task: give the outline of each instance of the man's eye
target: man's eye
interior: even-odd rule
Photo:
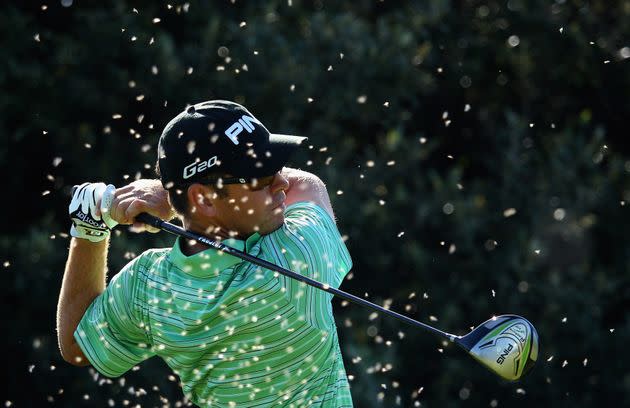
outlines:
[[[270,185],[273,180],[273,177],[265,177],[260,179],[256,179],[249,184],[250,189],[253,190],[261,190]]]

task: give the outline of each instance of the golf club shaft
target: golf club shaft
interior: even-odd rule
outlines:
[[[420,328],[427,330],[447,339],[452,340],[458,337],[454,335],[444,332],[431,326],[395,312],[387,309],[361,298],[304,276],[234,248],[233,248],[204,236],[184,229],[171,223],[163,221],[158,218],[146,213],[141,213],[135,219],[138,221],[175,235],[194,240],[213,248],[267,269],[275,271],[283,275],[307,284],[316,288],[354,303],[359,304],[388,315]]]

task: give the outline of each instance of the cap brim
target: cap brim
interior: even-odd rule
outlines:
[[[294,149],[298,147],[304,143],[308,139],[307,137],[291,135],[277,134],[270,134],[269,139],[269,144],[278,146],[283,145],[287,145]]]
[[[300,136],[277,134],[270,134],[269,143],[264,153],[260,152],[258,157],[264,157],[263,161],[263,166],[254,170],[254,176],[265,176],[275,174],[283,168],[289,160],[291,156],[308,138]]]

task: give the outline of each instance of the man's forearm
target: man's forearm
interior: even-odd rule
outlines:
[[[81,365],[87,364],[87,361],[82,361],[84,357],[73,336],[75,330],[89,305],[105,288],[106,266],[109,238],[95,244],[83,239],[72,238],[68,258],[65,269],[60,293],[57,311],[57,323],[58,339],[61,352],[65,360],[74,364]]]

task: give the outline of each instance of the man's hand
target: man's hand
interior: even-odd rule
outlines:
[[[110,208],[110,214],[111,218],[120,224],[133,225],[132,229],[136,232],[148,231],[154,233],[160,230],[135,221],[135,217],[139,214],[145,212],[167,221],[173,219],[176,215],[175,211],[172,209],[168,200],[168,193],[163,187],[159,180],[142,179],[133,182],[121,188],[117,189]]]
[[[109,208],[115,187],[112,185],[106,185],[103,183],[83,183],[82,185],[73,187],[73,194],[71,202],[69,206],[69,214],[72,221],[71,231],[70,229],[71,236],[88,240],[92,242],[100,242],[108,237],[111,229],[115,227],[117,223],[109,217]]]

